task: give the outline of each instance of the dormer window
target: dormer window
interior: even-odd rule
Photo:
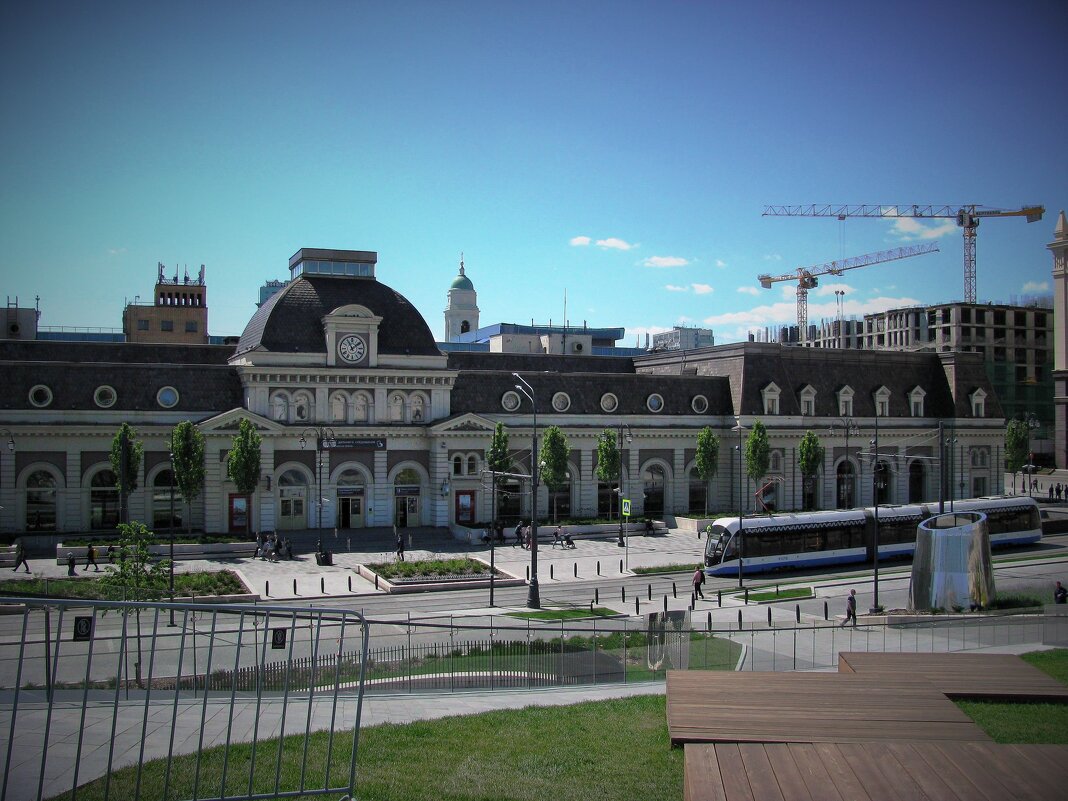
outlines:
[[[974,391],[970,396],[972,416],[976,418],[981,418],[985,417],[985,401],[988,394],[981,388]]]
[[[888,417],[890,412],[890,402],[891,392],[887,387],[882,386],[874,393],[875,407],[876,415],[880,417]]]
[[[780,388],[774,383],[770,383],[761,392],[763,401],[764,415],[779,415]]]
[[[810,385],[806,385],[799,393],[801,408],[801,414],[804,416],[815,416],[815,408],[816,390]]]
[[[851,387],[845,385],[838,393],[838,412],[841,417],[853,417],[853,400],[854,392]]]
[[[926,393],[919,385],[909,393],[910,411],[912,417],[923,417],[925,409],[925,397]]]

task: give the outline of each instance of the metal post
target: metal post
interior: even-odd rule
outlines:
[[[532,409],[532,438],[531,461],[532,482],[531,497],[531,565],[527,604],[528,608],[540,608],[540,590],[537,569],[538,537],[537,530],[538,470],[536,405],[533,388],[517,373],[512,374],[520,382],[514,386],[526,396],[531,403]]]
[[[335,439],[335,434],[331,428],[321,426],[305,428],[301,434],[299,442],[302,449],[307,445],[306,435],[311,432],[315,439],[318,497],[317,501],[317,554],[323,554],[322,539],[322,511],[323,499],[322,485],[323,451],[330,448],[330,442]]]
[[[880,472],[879,453],[879,432],[878,425],[879,413],[878,398],[876,400],[874,423],[874,457],[872,475],[874,517],[873,544],[873,565],[874,591],[873,604],[870,610],[872,614],[878,613],[881,609],[879,602],[879,516],[878,477]]]
[[[174,542],[175,538],[174,527],[174,493],[175,485],[174,462],[174,455],[172,450],[169,455],[170,461],[170,494],[169,539],[169,591],[171,604],[174,604]],[[169,627],[175,626],[174,617],[174,610],[172,605],[169,615]]]
[[[739,524],[738,529],[738,588],[744,587],[743,573],[744,543],[744,534],[743,530],[744,510],[743,472],[742,467],[743,462],[742,433],[747,429],[741,424],[739,415],[736,419],[736,426],[732,429],[738,433],[738,443],[737,447],[738,455]]]

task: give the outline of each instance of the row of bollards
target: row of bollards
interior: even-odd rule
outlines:
[[[325,577],[320,577],[320,594],[325,596]],[[297,579],[293,579],[292,584],[292,594],[295,596],[299,595],[297,585]],[[270,597],[270,581],[266,580],[265,586],[264,597]],[[352,577],[348,576],[347,581],[349,593],[353,591],[352,586]],[[377,574],[375,576],[375,589],[377,590],[379,586],[379,578]]]

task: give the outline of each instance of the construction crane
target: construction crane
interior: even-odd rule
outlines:
[[[803,343],[807,338],[807,300],[808,290],[818,287],[818,276],[827,274],[841,275],[844,271],[870,265],[903,259],[938,251],[938,244],[931,244],[909,246],[833,261],[820,265],[803,268],[796,268],[794,272],[778,276],[772,276],[767,274],[759,275],[758,280],[763,288],[770,289],[773,283],[790,280],[797,280],[797,321],[800,339]]]
[[[762,216],[792,216],[835,217],[840,221],[850,217],[913,218],[944,218],[955,219],[958,226],[963,229],[964,249],[964,303],[976,303],[976,234],[980,219],[986,217],[1001,217],[1024,216],[1029,223],[1041,220],[1044,213],[1044,207],[1040,205],[1025,206],[1017,210],[988,208],[978,205],[825,205],[816,204],[804,206],[766,206]]]

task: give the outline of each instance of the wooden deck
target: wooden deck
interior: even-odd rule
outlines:
[[[889,675],[880,671],[878,681],[857,673],[730,673],[699,671],[669,671],[667,675],[667,718],[672,745],[688,743],[793,742],[951,741],[990,742],[989,737],[941,692],[923,677]]]
[[[1065,797],[1068,786],[1068,747],[1051,745],[1000,745],[977,743],[836,743],[806,744],[726,743],[685,745],[685,801],[903,801],[910,799],[933,801],[1048,801]]]
[[[951,698],[963,698],[1016,701],[1022,700],[1056,703],[1068,703],[1068,687],[1015,655],[998,654],[926,653],[853,653],[841,652],[839,656],[839,672],[870,675],[875,674],[897,676],[904,674],[923,677],[942,693]]]

